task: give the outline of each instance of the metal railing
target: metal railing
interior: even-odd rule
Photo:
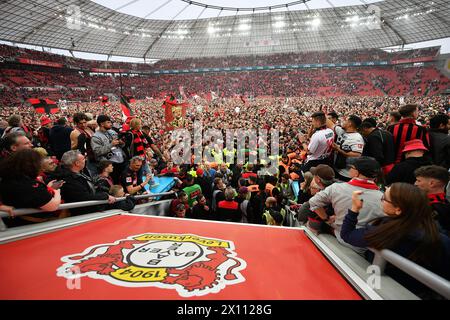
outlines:
[[[402,256],[390,250],[385,249],[381,251],[369,248],[375,255],[372,264],[378,266],[381,272],[383,273],[388,262],[409,275],[429,288],[440,294],[447,299],[450,299],[450,281],[449,281],[425,268]],[[289,207],[286,207],[287,212],[291,211]],[[291,219],[295,219],[292,214]],[[308,230],[305,226],[303,230]]]
[[[375,253],[373,264],[378,266],[383,273],[387,262],[388,262],[414,278],[426,286],[435,291],[447,299],[450,299],[450,281],[449,281],[402,256],[397,254],[390,250],[385,249],[380,251],[373,249],[368,249]]]
[[[108,200],[96,200],[94,201],[87,201],[77,202],[71,203],[61,204],[56,211],[66,209],[70,209],[84,207],[99,205],[105,204],[109,204]],[[28,208],[30,209],[15,209],[13,212],[14,216],[18,216],[32,214],[36,213],[45,212],[45,211],[38,209]],[[149,194],[146,194],[134,196],[135,199],[143,199],[173,195],[176,193],[173,191],[169,192]],[[9,217],[8,213],[4,211],[0,211],[0,218]],[[116,198],[116,202],[126,200],[126,197],[122,197],[120,198]]]

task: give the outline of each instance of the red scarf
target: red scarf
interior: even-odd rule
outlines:
[[[348,184],[366,189],[377,190],[379,190],[379,188],[374,181],[370,180],[357,178],[353,178],[352,180],[348,182]]]
[[[133,137],[133,149],[134,147],[133,154],[135,156],[146,157],[145,151],[149,146],[149,142],[145,139],[140,130],[134,130],[132,131]]]
[[[430,204],[439,203],[445,203],[446,201],[446,195],[443,191],[442,193],[428,194],[428,197]]]

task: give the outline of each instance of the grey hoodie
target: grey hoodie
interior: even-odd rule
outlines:
[[[377,186],[374,184],[367,184],[362,180],[354,178],[349,182],[340,182],[334,183],[312,197],[309,201],[311,210],[314,211],[319,208],[323,208],[330,204],[332,205],[336,218],[333,226],[336,237],[340,243],[348,245],[340,238],[340,232],[345,216],[352,205],[352,195],[353,191],[362,190],[363,192],[361,198],[363,201],[363,207],[358,216],[357,228],[363,227],[376,218],[383,217],[384,215],[381,204],[381,198],[383,194],[381,191],[369,188]]]

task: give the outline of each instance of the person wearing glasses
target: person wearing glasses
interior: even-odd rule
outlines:
[[[414,185],[398,182],[387,188],[381,199],[384,216],[373,220],[361,228],[356,228],[362,211],[367,203],[364,199],[365,190],[353,190],[351,207],[344,219],[340,234],[342,239],[347,243],[353,246],[365,248],[371,248],[379,250],[388,249],[416,263],[450,281],[450,238],[440,232],[436,223],[433,218],[432,211],[426,194]],[[420,283],[393,266],[388,264],[385,273],[420,297],[425,298],[434,297],[427,288]],[[374,254],[370,251],[366,251],[366,258],[371,262]]]

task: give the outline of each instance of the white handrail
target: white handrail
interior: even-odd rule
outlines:
[[[406,258],[390,250],[385,249],[380,251],[374,249],[370,249],[370,250],[375,253],[374,265],[377,260],[377,265],[383,270],[385,265],[386,265],[385,261],[389,262],[393,265],[400,269],[420,282],[435,291],[440,294],[447,299],[450,299],[450,281],[449,281]]]
[[[108,204],[108,200],[97,200],[93,201],[86,201],[70,203],[61,204],[56,211],[58,210],[78,208],[104,204]],[[14,216],[18,216],[36,213],[45,212],[45,211],[38,209],[28,208],[26,209],[17,209],[13,211]],[[146,194],[134,196],[135,199],[141,199],[157,197],[172,195],[176,193],[172,191],[170,192],[150,194]],[[0,211],[0,218],[9,217],[8,213],[4,211]],[[122,197],[120,198],[116,198],[116,202],[125,200],[127,197]]]

